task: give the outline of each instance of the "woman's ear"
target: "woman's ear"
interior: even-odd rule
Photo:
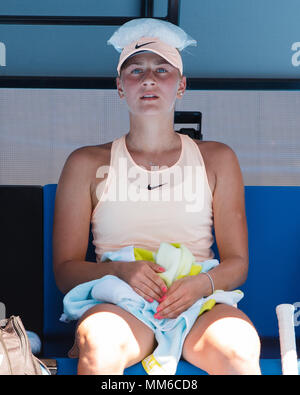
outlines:
[[[122,83],[120,77],[117,77],[116,80],[117,87],[118,93],[120,98],[123,98],[125,95],[122,85]]]
[[[182,98],[183,95],[186,89],[186,77],[184,76],[182,76],[179,82],[179,85],[177,93],[177,98]]]

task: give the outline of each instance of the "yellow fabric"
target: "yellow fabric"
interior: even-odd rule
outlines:
[[[203,265],[195,263],[197,264],[193,264],[190,271],[188,275],[180,275],[175,279],[177,280],[184,277],[188,276],[192,276],[197,275],[202,272],[202,266]]]
[[[161,370],[161,366],[155,358],[153,354],[151,354],[143,360],[142,359],[142,364],[146,372],[149,374],[156,368],[160,368]]]
[[[210,310],[215,306],[216,302],[214,299],[210,299],[206,301],[201,308],[199,314],[197,315],[200,315],[204,313],[206,311]]]
[[[179,243],[169,243],[172,245],[177,248],[180,248],[181,244]]]
[[[202,270],[202,265],[200,264],[195,264],[193,265],[192,265],[189,275],[198,275]]]
[[[141,248],[134,248],[134,252],[135,260],[145,260],[155,262],[154,252]]]
[[[202,270],[201,264],[196,263],[193,255],[182,243],[161,243],[160,247],[156,253],[142,248],[134,247],[134,255],[136,260],[146,260],[154,262],[165,268],[165,272],[159,274],[168,287],[175,281],[186,276],[199,274]]]

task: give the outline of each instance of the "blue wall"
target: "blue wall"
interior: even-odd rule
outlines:
[[[300,0],[181,0],[180,13],[180,26],[198,41],[198,47],[189,47],[183,55],[186,76],[193,77],[232,78],[236,77],[273,78],[300,78]],[[112,26],[56,26],[0,25],[0,51],[0,75],[50,75],[73,76],[114,76],[118,55],[112,47],[105,44],[116,27]],[[140,11],[140,0],[112,0],[108,1],[90,0],[40,0],[1,0],[0,15],[14,14],[45,15],[137,16]],[[167,0],[155,0],[155,16],[166,16]]]

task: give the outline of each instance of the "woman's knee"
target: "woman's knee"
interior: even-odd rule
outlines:
[[[184,351],[184,357],[193,363],[212,374],[249,373],[247,374],[259,373],[260,339],[254,327],[248,318],[241,312],[232,308],[216,306],[215,311],[205,317],[202,323],[200,321],[186,341]]]
[[[76,333],[76,340],[79,350],[79,355],[81,363],[85,363],[99,371],[116,372],[122,372],[129,360],[139,353],[139,347],[135,339],[130,327],[124,318],[120,315],[120,311],[115,305],[103,305],[91,311],[79,322]]]
[[[215,356],[214,360],[220,362],[214,366],[223,373],[250,374],[259,373],[260,340],[254,327],[247,321],[240,318],[232,317],[227,317],[220,320],[213,325],[211,329],[210,339],[206,343],[207,348],[211,350],[211,354]],[[213,364],[211,369],[214,369]]]

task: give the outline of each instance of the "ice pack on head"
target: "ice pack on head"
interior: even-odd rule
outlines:
[[[182,29],[180,27],[169,22],[151,18],[142,18],[129,21],[118,28],[107,42],[109,45],[113,45],[118,52],[122,52],[125,47],[133,42],[138,40],[143,37],[154,37],[167,44],[181,51],[186,47],[192,45],[196,46],[197,42]]]
[[[120,75],[120,69],[125,60],[136,53],[143,51],[148,51],[156,53],[161,56],[174,66],[178,68],[182,75],[182,60],[178,51],[181,51],[189,45],[197,45],[197,42],[182,29],[172,23],[156,19],[148,18],[141,18],[129,21],[116,30],[112,36],[108,41],[108,44],[113,46],[117,51],[121,53],[118,66],[118,72]]]

